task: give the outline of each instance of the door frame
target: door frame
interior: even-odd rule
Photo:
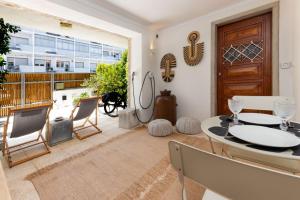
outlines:
[[[272,95],[276,96],[279,95],[279,2],[273,2],[275,3],[268,4],[261,7],[257,8],[247,11],[219,20],[212,22],[211,27],[212,32],[211,39],[212,37],[211,44],[211,48],[212,46],[211,53],[211,62],[212,64],[211,71],[211,116],[215,116],[217,113],[217,30],[218,26],[229,24],[235,22],[245,19],[260,15],[270,12],[272,12]]]

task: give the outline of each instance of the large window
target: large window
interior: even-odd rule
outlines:
[[[14,58],[12,57],[8,57],[7,60],[7,67],[13,67],[14,65]]]
[[[28,58],[22,58],[12,57],[8,57],[7,60],[7,65],[10,66],[17,66],[24,65],[28,65]]]
[[[15,65],[17,66],[24,65],[28,65],[28,58],[15,58]]]
[[[46,71],[50,71],[51,67],[51,60],[39,59],[35,59],[34,62],[34,66],[38,66],[43,67],[45,66],[46,67]]]
[[[84,68],[84,62],[76,62],[75,65],[76,68]]]
[[[74,49],[74,42],[70,40],[60,39],[58,37],[57,42],[57,48],[59,49],[73,51]]]
[[[13,45],[28,45],[29,43],[29,38],[19,37],[15,36],[11,36],[10,44],[11,43]]]
[[[56,66],[58,68],[68,68],[69,70],[70,65],[70,61],[57,61]]]
[[[96,72],[97,64],[98,63],[90,63],[90,68],[91,72]]]
[[[35,34],[35,46],[43,47],[54,48],[55,48],[55,38],[50,36],[43,35],[37,34]]]
[[[104,45],[103,48],[103,55],[106,57],[114,56],[113,49],[113,47],[108,45]]]
[[[110,54],[110,52],[106,50],[104,51],[103,52],[104,57],[105,56],[109,56]]]
[[[43,59],[35,59],[34,61],[34,65],[37,66],[45,66],[45,60]]]
[[[89,51],[89,44],[78,42],[76,42],[76,51],[79,52],[88,53]]]
[[[101,58],[99,57],[101,57],[102,47],[97,45],[91,45],[90,48],[90,53],[91,57]]]

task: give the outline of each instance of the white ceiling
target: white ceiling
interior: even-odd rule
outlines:
[[[109,32],[87,26],[77,23],[71,22],[73,27],[69,29],[67,28],[62,28],[59,24],[61,20],[58,18],[48,15],[40,13],[24,8],[17,6],[18,5],[4,3],[0,1],[0,10],[1,16],[5,21],[15,25],[21,26],[25,28],[34,29],[40,31],[50,32],[73,37],[84,40],[88,40],[121,47],[126,48],[128,47],[128,39],[119,35],[113,34]]]
[[[131,15],[132,17],[137,18],[142,22],[155,28],[159,29],[165,27],[191,19],[208,13],[246,0],[97,0],[98,3],[105,6],[114,11],[122,15],[127,16]]]

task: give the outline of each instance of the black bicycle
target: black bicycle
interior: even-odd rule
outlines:
[[[120,110],[124,110],[127,106],[127,95],[120,95],[119,93],[115,92],[109,92],[111,93],[107,93],[102,96],[102,100],[105,113],[111,117],[118,117],[119,113]]]

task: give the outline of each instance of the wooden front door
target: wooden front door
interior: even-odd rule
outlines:
[[[272,95],[272,24],[272,13],[268,13],[259,16],[253,17],[229,24],[218,27],[217,62],[217,115],[230,113],[227,103],[228,99],[235,95],[254,96],[268,96]]]

